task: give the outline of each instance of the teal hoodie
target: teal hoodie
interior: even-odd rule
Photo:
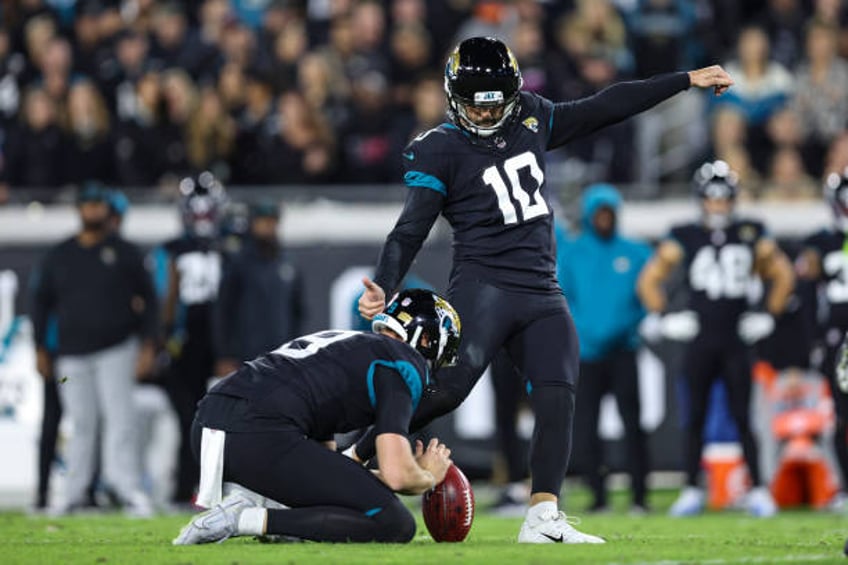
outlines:
[[[622,198],[615,188],[607,184],[594,184],[587,188],[583,196],[580,222],[581,232],[565,239],[558,247],[557,258],[559,281],[572,313],[580,340],[580,359],[586,361],[596,361],[617,350],[635,350],[639,344],[637,328],[645,313],[636,293],[637,279],[642,268],[652,253],[651,247],[645,243],[623,237],[616,231],[610,239],[602,239],[592,226],[591,219],[598,209],[605,206],[613,209],[617,217]]]

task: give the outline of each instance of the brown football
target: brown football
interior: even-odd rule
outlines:
[[[438,542],[461,542],[466,538],[471,528],[474,516],[475,507],[473,489],[462,471],[453,463],[449,468],[444,481],[423,495],[422,513],[427,528],[434,540]]]

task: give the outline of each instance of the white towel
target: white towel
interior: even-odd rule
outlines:
[[[222,498],[224,451],[226,432],[204,427],[202,431],[201,447],[200,480],[196,505],[205,508],[210,508],[220,503]]]

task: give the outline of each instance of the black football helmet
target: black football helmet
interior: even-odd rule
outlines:
[[[703,163],[695,172],[693,179],[693,186],[696,198],[701,202],[708,200],[728,200],[731,204],[731,213],[725,214],[710,213],[704,212],[704,220],[707,226],[713,229],[721,229],[727,226],[732,219],[732,208],[738,194],[738,177],[725,161],[717,160]]]
[[[841,173],[830,173],[826,178],[824,184],[824,196],[826,201],[830,207],[834,216],[834,221],[837,229],[848,234],[848,167]]]
[[[457,46],[449,57],[446,65],[444,86],[448,103],[448,115],[455,125],[472,134],[482,137],[489,137],[498,131],[518,115],[518,100],[523,81],[516,59],[506,45],[500,40],[489,37],[474,37],[463,41]],[[496,123],[486,126],[478,125],[468,117],[465,110],[466,106],[485,107],[504,107],[503,115]]]
[[[201,238],[214,238],[218,236],[226,200],[225,186],[209,171],[205,171],[194,177],[185,177],[179,182],[180,200],[180,210],[185,232],[191,236]]]
[[[427,359],[432,369],[455,365],[457,360],[461,329],[459,316],[449,302],[434,292],[422,289],[408,289],[397,294],[389,303],[384,312],[375,316],[372,322],[372,331],[377,332],[383,329],[390,329]]]

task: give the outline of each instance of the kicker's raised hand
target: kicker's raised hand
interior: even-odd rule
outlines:
[[[719,65],[713,65],[688,72],[691,86],[702,88],[713,88],[715,95],[722,95],[734,82],[731,76]]]

